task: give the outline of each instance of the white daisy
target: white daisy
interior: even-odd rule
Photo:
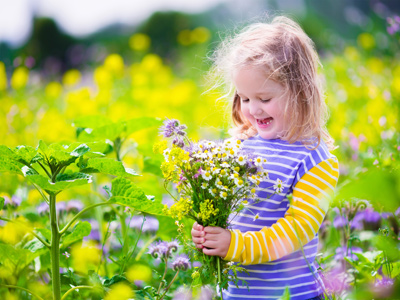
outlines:
[[[237,161],[239,165],[243,165],[246,164],[247,158],[248,157],[244,155],[240,155],[236,160]]]
[[[266,160],[261,157],[257,157],[256,159],[255,157],[254,164],[258,167],[262,167],[262,164],[266,162]]]
[[[223,197],[221,198],[226,199],[227,195],[228,196],[227,192],[223,191],[221,191],[219,195],[221,196],[219,197]]]
[[[259,219],[259,213],[258,213],[254,216],[253,221],[257,221],[255,220]]]
[[[201,188],[204,189],[206,189],[208,187],[208,183],[204,182],[204,184],[203,182]]]
[[[208,171],[204,172],[202,172],[202,175],[203,179],[209,181],[212,177],[211,173]]]
[[[220,166],[223,168],[229,168],[230,167],[229,163],[225,162],[223,162]]]
[[[276,193],[281,193],[283,190],[284,189],[282,179],[281,181],[278,177],[276,181],[277,182],[273,185],[273,189],[274,188]]]

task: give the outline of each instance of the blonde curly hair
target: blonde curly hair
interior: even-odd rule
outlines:
[[[255,23],[246,27],[239,33],[222,41],[211,58],[214,63],[210,72],[215,87],[223,85],[227,88],[226,95],[233,95],[232,110],[233,127],[229,132],[237,137],[246,138],[256,135],[257,131],[241,113],[241,103],[232,81],[233,71],[244,67],[252,67],[263,68],[269,75],[267,79],[271,79],[283,85],[288,96],[284,111],[284,119],[288,127],[281,138],[291,143],[301,141],[306,145],[310,145],[315,149],[323,139],[329,148],[333,149],[333,140],[326,129],[326,121],[328,117],[322,82],[322,78],[318,73],[318,69],[321,64],[313,42],[296,22],[285,16],[274,17],[270,23]]]

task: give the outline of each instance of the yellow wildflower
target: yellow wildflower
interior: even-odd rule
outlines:
[[[137,33],[130,37],[129,41],[129,45],[131,48],[132,49],[136,51],[144,51],[148,49],[150,47],[151,41],[150,37],[148,35],[141,33]]]
[[[163,154],[164,150],[168,149],[167,142],[166,140],[163,140],[159,142],[154,144],[153,148],[153,152],[159,154]]]
[[[72,69],[68,71],[63,75],[62,81],[65,86],[70,86],[70,87],[74,86],[80,82],[82,77],[80,72],[78,71],[80,70]]]
[[[5,65],[4,63],[0,61],[0,91],[5,91],[7,87],[7,77],[6,72]]]
[[[152,278],[152,270],[147,265],[141,264],[135,264],[128,269],[126,273],[126,277],[130,282],[134,282],[136,280],[140,280],[145,282],[149,282]]]
[[[124,283],[116,283],[118,284],[114,284],[111,288],[111,291],[107,294],[104,300],[127,300],[134,297],[134,292],[131,288],[131,287]]]
[[[123,75],[124,69],[124,63],[123,59],[120,55],[116,54],[111,54],[105,59],[104,64],[104,66],[111,74],[119,76]]]
[[[29,70],[25,67],[20,67],[16,68],[12,75],[11,80],[11,87],[16,90],[22,89],[23,88],[27,85],[29,77]]]

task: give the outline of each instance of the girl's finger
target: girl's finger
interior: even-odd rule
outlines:
[[[204,232],[207,233],[215,234],[219,233],[224,230],[225,229],[223,229],[220,227],[212,227],[208,226],[204,228]]]
[[[214,256],[219,256],[220,254],[219,255],[219,250],[215,249],[211,249],[203,248],[203,253],[207,255]]]
[[[198,238],[192,237],[192,241],[196,244],[203,244],[205,240],[203,239],[205,238]]]
[[[202,244],[204,245],[202,246],[212,249],[217,249],[220,245],[221,244],[217,241],[205,240]]]

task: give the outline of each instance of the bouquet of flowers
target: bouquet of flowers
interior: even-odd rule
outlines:
[[[204,141],[194,142],[188,139],[185,132],[186,126],[181,124],[176,120],[166,120],[161,128],[163,135],[173,141],[171,147],[166,140],[154,145],[154,151],[164,155],[164,161],[161,166],[166,184],[173,183],[177,190],[179,197],[174,197],[175,203],[165,211],[179,222],[184,217],[190,218],[205,226],[215,226],[227,228],[234,217],[251,199],[255,199],[256,188],[264,178],[269,176],[262,166],[265,161],[262,157],[256,157],[242,151],[242,142],[237,139],[229,139],[222,142]],[[199,270],[194,273],[191,277],[202,277],[201,283],[214,276],[209,275],[218,275],[218,282],[221,287],[225,287],[230,280],[236,281],[236,277],[228,274],[236,274],[238,266],[222,261],[220,257],[208,257],[195,248],[197,258],[202,264]]]

